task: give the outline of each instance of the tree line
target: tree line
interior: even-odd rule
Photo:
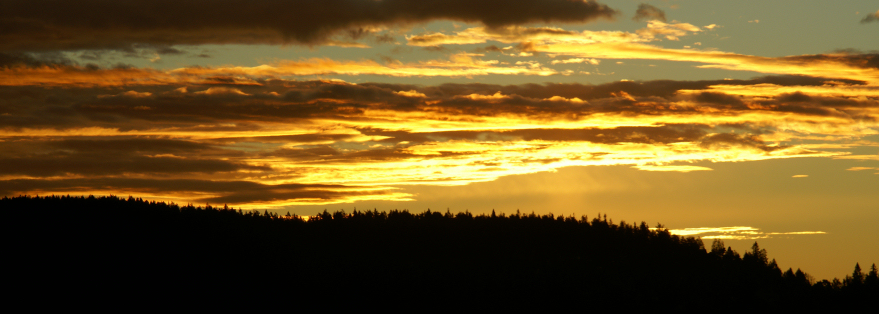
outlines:
[[[15,263],[33,277],[18,283],[23,291],[70,293],[86,282],[99,282],[109,294],[159,285],[175,291],[203,291],[259,289],[304,296],[348,296],[369,304],[390,298],[404,300],[454,299],[460,297],[479,298],[492,306],[513,305],[568,308],[569,301],[598,310],[622,304],[635,309],[697,309],[735,301],[772,309],[829,309],[868,304],[879,295],[879,278],[875,264],[865,271],[856,263],[853,273],[842,279],[816,280],[800,269],[783,271],[755,241],[750,251],[740,254],[717,239],[706,249],[701,239],[673,235],[659,223],[654,229],[645,224],[615,223],[604,215],[574,217],[530,214],[477,214],[430,211],[415,214],[406,210],[325,211],[309,217],[210,206],[178,205],[135,198],[66,196],[0,198],[6,230],[15,230],[15,241],[10,241]]]

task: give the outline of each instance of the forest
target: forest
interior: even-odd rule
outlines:
[[[466,299],[478,299],[485,306],[604,309],[621,307],[636,309],[699,309],[743,305],[764,309],[814,309],[835,310],[874,305],[879,296],[879,277],[876,266],[856,264],[852,273],[843,279],[817,280],[800,269],[782,270],[756,242],[742,255],[717,239],[706,249],[701,239],[670,234],[661,224],[651,228],[645,223],[614,222],[605,215],[571,217],[517,213],[481,215],[433,211],[413,213],[406,210],[324,211],[309,218],[212,206],[180,205],[111,196],[20,196],[0,199],[4,227],[7,232],[7,259],[21,279],[6,281],[24,294],[80,296],[84,283],[97,284],[88,294],[137,299],[153,293],[167,294],[224,293],[231,291],[257,291],[266,296],[357,300],[363,305],[376,305],[392,299],[401,302],[443,302],[447,307]]]

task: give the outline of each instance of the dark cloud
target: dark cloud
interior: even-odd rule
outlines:
[[[121,178],[85,178],[77,179],[43,180],[28,179],[0,180],[0,195],[12,195],[20,191],[48,191],[77,193],[84,190],[93,191],[98,190],[127,191],[133,193],[156,193],[160,194],[195,193],[219,194],[220,196],[200,198],[197,202],[238,204],[305,199],[309,200],[332,201],[351,196],[374,195],[381,195],[391,193],[387,190],[374,190],[364,191],[357,188],[340,185],[302,184],[291,184],[269,185],[246,181],[219,181],[188,179],[143,179]]]
[[[98,0],[83,2],[74,2],[58,0],[35,0],[4,3],[0,18],[0,51],[36,51],[94,49],[123,49],[139,44],[166,46],[182,44],[221,44],[236,43],[245,44],[320,43],[335,35],[358,35],[358,31],[373,25],[391,25],[423,22],[440,19],[482,23],[492,28],[503,26],[539,22],[584,22],[599,18],[613,18],[618,12],[594,1],[552,0],[534,0],[516,1],[514,6],[507,0],[386,0],[382,1],[338,0],[315,1],[307,0],[273,1],[268,0],[248,1],[231,0],[221,1],[199,0],[186,1],[158,0],[138,0],[128,1]]]
[[[765,152],[769,152],[780,149],[786,148],[788,146],[769,146],[756,135],[743,135],[731,133],[721,133],[704,137],[699,142],[700,147],[712,149],[723,149],[730,146],[752,148],[761,150]]]
[[[138,173],[142,174],[203,173],[231,172],[241,170],[270,170],[270,167],[259,167],[217,159],[190,159],[175,157],[152,157],[129,154],[69,153],[58,152],[53,154],[25,155],[18,157],[0,158],[0,172],[10,175],[22,175],[40,177],[62,176],[70,174],[79,175],[116,175]]]
[[[442,151],[436,152],[440,155],[432,155],[428,156],[415,154],[405,149],[405,147],[396,147],[374,148],[349,151],[343,151],[327,145],[322,145],[317,147],[305,148],[285,148],[277,150],[264,154],[265,157],[279,157],[302,164],[330,164],[346,163],[361,164],[365,163],[413,159],[418,160],[440,157],[459,156],[469,154],[451,151]]]
[[[531,115],[556,114],[562,118],[603,112],[659,115],[671,112],[698,114],[693,107],[669,106],[674,101],[686,99],[697,103],[701,106],[724,110],[751,110],[739,97],[708,91],[680,95],[680,90],[705,90],[714,85],[739,85],[774,84],[784,86],[822,86],[831,79],[797,76],[769,76],[748,80],[733,80],[613,82],[599,85],[550,83],[546,84],[503,85],[478,83],[429,86],[377,83],[351,84],[317,81],[265,81],[257,85],[225,85],[226,92],[208,94],[211,85],[186,86],[187,93],[178,92],[179,85],[161,86],[142,86],[134,88],[46,88],[31,86],[0,86],[0,129],[19,130],[26,128],[64,129],[78,127],[102,127],[125,131],[167,128],[190,132],[259,131],[263,122],[274,122],[311,124],[313,119],[330,119],[342,121],[366,121],[363,112],[374,109],[403,112],[422,111],[428,106],[437,113],[491,116],[506,113]],[[868,99],[850,99],[833,96],[804,98],[793,93],[769,99],[757,100],[769,110],[838,114],[845,114],[846,109],[876,106]],[[499,92],[507,97],[490,101],[460,97],[473,94],[492,95]],[[413,90],[425,94],[425,98],[404,96],[397,92]],[[582,103],[550,100],[556,96],[587,101]],[[863,84],[859,81],[837,81],[833,83]],[[130,97],[125,93],[138,93],[149,96]]]
[[[738,98],[734,96],[728,95],[723,93],[709,92],[703,92],[698,94],[697,94],[694,100],[703,103],[707,103],[715,105],[723,106],[730,109],[747,109],[746,105]]]
[[[879,69],[879,53],[843,53],[839,54],[834,54],[830,55],[826,54],[792,56],[782,57],[781,59],[786,60],[804,63],[836,62],[847,64],[858,67],[865,68]]]
[[[451,51],[449,49],[444,47],[445,46],[427,46],[422,48],[423,50],[433,52],[447,52]]]
[[[115,175],[139,173],[144,174],[166,174],[197,173],[206,174],[244,170],[253,171],[270,171],[271,167],[246,165],[233,159],[243,156],[241,152],[229,150],[198,142],[181,140],[134,138],[122,139],[111,137],[46,139],[39,137],[35,139],[22,139],[0,142],[0,173],[12,175],[23,175],[39,177],[60,176],[71,174],[78,175]]]
[[[866,23],[875,22],[879,21],[879,11],[878,11],[866,15],[861,21],[861,23]]]
[[[84,152],[98,152],[115,151],[134,152],[154,154],[184,153],[198,151],[200,155],[207,151],[215,148],[205,144],[192,141],[164,139],[149,139],[141,138],[119,139],[108,139],[99,140],[89,139],[65,139],[57,141],[49,142],[48,145],[60,149]]]
[[[69,66],[74,64],[74,62],[59,53],[38,53],[40,54],[13,52],[7,53],[0,52],[0,69],[18,66],[31,67],[40,67],[49,66],[53,67],[58,66]]]
[[[210,142],[226,143],[243,142],[277,143],[300,143],[333,142],[346,140],[354,137],[357,135],[349,134],[300,134],[296,135],[265,136],[253,137],[246,137],[224,138],[214,139]]]
[[[378,43],[387,44],[392,44],[397,43],[397,41],[394,37],[389,34],[379,34],[374,37],[374,41]]]
[[[810,152],[785,145],[796,145],[795,140],[773,144],[762,139],[778,139],[776,117],[795,122],[801,127],[857,128],[860,121],[875,121],[876,97],[855,97],[807,92],[754,96],[727,95],[713,85],[732,85],[743,89],[750,85],[771,84],[791,87],[836,84],[859,85],[863,82],[799,76],[771,76],[745,80],[611,82],[604,84],[446,84],[434,86],[380,83],[353,84],[329,81],[262,80],[239,86],[233,81],[217,80],[217,84],[177,84],[125,87],[79,87],[0,86],[0,175],[0,193],[86,191],[130,191],[134,193],[177,193],[209,202],[245,203],[296,200],[323,202],[387,195],[389,190],[364,190],[344,185],[262,184],[263,180],[294,182],[304,179],[329,178],[345,183],[352,168],[382,171],[382,167],[438,161],[438,168],[473,162],[487,171],[510,170],[522,164],[606,158],[618,148],[639,147],[673,151],[680,147],[719,151],[747,150],[754,153]],[[605,116],[626,122],[645,118],[651,125],[572,129],[572,123],[600,121]],[[605,143],[594,152],[557,154],[549,148],[582,144],[573,142]],[[489,122],[525,119],[546,127],[530,129],[504,129]],[[411,183],[466,179],[426,175],[404,179]],[[522,157],[509,158],[491,154],[494,148]],[[442,131],[446,122],[461,125],[452,131]],[[20,55],[16,65],[37,62]],[[487,152],[473,149],[471,145],[486,145]],[[527,141],[521,148],[504,144]],[[339,172],[325,176],[329,168]]]
[[[683,124],[671,124],[658,127],[621,127],[609,129],[605,128],[561,129],[530,129],[499,131],[452,131],[423,133],[411,133],[403,131],[394,131],[375,129],[360,129],[364,135],[377,135],[390,137],[378,142],[394,143],[406,141],[411,145],[432,142],[442,142],[451,140],[482,141],[506,141],[517,140],[532,141],[536,140],[549,141],[584,141],[605,144],[616,144],[624,142],[635,143],[664,144],[679,142],[694,142],[698,141],[708,134],[711,128],[705,125]],[[341,159],[346,156],[333,151],[321,149],[321,153],[328,154],[323,156]],[[399,148],[385,150],[387,152],[399,152]],[[411,156],[405,155],[405,157],[427,157],[425,156]]]
[[[464,84],[446,84],[417,88],[417,90],[431,97],[443,98],[458,95],[478,94],[489,95],[499,92],[505,95],[519,95],[524,97],[541,99],[556,96],[586,100],[613,97],[615,93],[622,91],[637,97],[654,97],[671,98],[680,90],[695,90],[706,89],[712,85],[745,85],[772,84],[784,86],[820,86],[833,79],[826,78],[802,76],[766,76],[748,80],[713,80],[691,81],[658,80],[652,81],[624,81],[593,85],[573,83],[560,83],[505,85],[474,83]],[[865,82],[849,80],[833,80],[848,84],[861,85]],[[394,89],[393,85],[382,85],[386,88]]]
[[[639,6],[634,17],[632,18],[634,21],[653,20],[660,20],[665,22],[666,20],[665,12],[658,8],[654,6],[647,4],[641,3]]]
[[[489,45],[489,46],[477,48],[477,49],[474,51],[478,53],[491,52],[503,52],[503,49],[500,48],[494,45]]]

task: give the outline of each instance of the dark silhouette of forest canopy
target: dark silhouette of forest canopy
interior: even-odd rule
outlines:
[[[220,207],[167,204],[137,198],[57,196],[0,198],[6,230],[15,230],[9,257],[23,271],[34,278],[13,283],[23,291],[35,293],[76,293],[84,282],[99,282],[103,293],[141,295],[157,285],[173,291],[222,291],[253,287],[303,296],[345,296],[364,299],[367,305],[387,297],[428,302],[443,298],[448,303],[467,295],[497,305],[573,307],[588,305],[594,309],[622,305],[635,309],[701,309],[722,304],[743,302],[768,309],[837,309],[874,304],[879,294],[879,277],[875,263],[864,271],[858,263],[851,274],[842,279],[817,280],[801,269],[781,270],[757,242],[742,255],[716,238],[708,249],[699,238],[675,236],[660,224],[651,229],[647,224],[612,223],[606,215],[580,218],[529,213],[475,215],[469,212],[431,211],[413,213],[405,210],[325,211],[308,218]],[[544,302],[548,300],[568,300],[572,302]]]

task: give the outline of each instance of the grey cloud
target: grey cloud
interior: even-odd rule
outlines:
[[[786,86],[822,86],[830,79],[798,76],[769,76],[747,80],[673,81],[614,82],[598,85],[576,84],[541,84],[503,85],[475,83],[428,86],[404,84],[367,83],[355,85],[316,81],[288,81],[274,80],[262,82],[258,85],[225,85],[248,94],[198,94],[194,92],[207,90],[211,85],[187,86],[189,93],[174,92],[180,85],[162,86],[140,86],[133,88],[46,88],[31,86],[0,86],[0,123],[2,129],[44,128],[61,129],[77,127],[94,127],[113,128],[121,131],[172,128],[182,131],[255,131],[261,129],[262,122],[307,123],[316,118],[355,121],[366,121],[362,114],[365,110],[420,111],[428,100],[434,110],[451,114],[494,115],[502,113],[584,115],[600,112],[644,114],[682,113],[695,110],[691,107],[668,107],[667,103],[687,97],[703,106],[727,110],[749,110],[738,97],[707,91],[686,96],[677,93],[681,90],[703,90],[712,85],[751,85],[768,83]],[[756,100],[778,110],[816,114],[840,114],[851,108],[875,107],[875,101],[842,98],[833,96],[805,98],[792,94],[772,99]],[[492,95],[498,92],[509,97],[491,102],[460,97],[471,94]],[[585,100],[587,104],[546,100],[555,96]],[[427,98],[407,97],[395,92],[411,90],[425,94]],[[148,97],[106,96],[120,95],[127,91],[152,94]],[[620,96],[622,91],[636,98],[636,102]],[[857,81],[840,81],[849,84],[863,84]],[[861,115],[858,119],[873,119]]]
[[[0,15],[0,51],[35,51],[97,49],[124,49],[140,44],[162,46],[185,44],[273,44],[294,43],[319,44],[338,34],[372,25],[391,25],[424,22],[440,19],[482,23],[492,28],[508,25],[542,22],[584,22],[599,18],[613,18],[618,12],[596,1],[548,0],[526,0],[513,3],[503,0],[387,0],[381,1],[335,0],[318,1],[306,0],[274,1],[267,0],[249,1],[230,0],[222,1],[197,0],[187,1],[157,0],[137,0],[131,1],[97,0],[85,2],[74,2],[58,0],[34,0],[5,3]]]
[[[243,170],[256,171],[270,171],[270,167],[249,165],[235,161],[235,157],[242,157],[242,152],[224,149],[201,143],[181,140],[133,138],[126,139],[97,137],[78,139],[61,138],[57,139],[39,137],[35,139],[16,139],[0,142],[0,173],[12,175],[22,175],[44,177],[70,174],[85,175],[116,175],[136,173],[145,174],[174,174],[195,173],[208,174]]]
[[[182,153],[197,151],[202,154],[207,150],[214,149],[211,146],[201,143],[183,140],[137,138],[119,139],[113,139],[100,140],[90,139],[66,139],[50,142],[48,145],[62,149],[84,152],[119,151],[149,153]]]
[[[0,69],[7,67],[21,66],[30,67],[55,66],[67,66],[75,64],[72,60],[59,53],[54,53],[50,52],[33,54],[34,53],[9,52],[9,53],[0,52]]]
[[[792,61],[806,63],[817,63],[826,61],[830,61],[843,63],[858,67],[865,68],[879,69],[879,53],[845,53],[843,54],[838,54],[828,55],[824,54],[792,56],[784,57],[781,59]],[[843,50],[842,52],[847,52]]]
[[[678,90],[694,90],[705,89],[712,85],[724,84],[729,85],[741,85],[774,84],[784,86],[821,86],[831,79],[825,78],[802,76],[766,76],[748,80],[719,80],[685,81],[661,80],[636,82],[632,81],[625,81],[594,85],[571,83],[558,83],[511,85],[504,85],[473,83],[467,84],[448,84],[419,88],[417,90],[429,96],[441,98],[458,95],[479,94],[490,95],[499,91],[506,95],[519,95],[525,97],[542,99],[557,96],[569,98],[579,98],[585,100],[613,97],[612,93],[623,91],[633,96],[640,97],[654,97],[672,98]],[[865,82],[849,80],[843,80],[847,84],[861,85]],[[384,85],[385,88],[394,88],[389,85]]]
[[[734,96],[728,95],[723,93],[711,92],[702,92],[695,96],[694,100],[701,103],[705,103],[714,105],[716,107],[722,107],[728,109],[747,109],[747,106],[738,98]]]
[[[234,142],[249,142],[272,143],[310,143],[331,141],[332,142],[341,141],[355,137],[357,135],[349,134],[300,134],[298,135],[263,136],[255,137],[246,137],[226,138],[222,138],[211,140],[211,142],[225,143]]]
[[[101,154],[73,154],[56,153],[49,155],[27,155],[19,157],[0,158],[0,172],[11,175],[21,175],[45,177],[69,174],[94,175],[118,175],[126,173],[158,174],[183,173],[206,173],[229,172],[240,170],[269,170],[269,167],[258,167],[215,159],[187,159],[172,157],[152,157],[124,154],[115,155]]]
[[[392,36],[388,34],[379,34],[381,35],[376,35],[373,40],[378,43],[387,44],[392,44],[397,43],[397,40]]]
[[[863,23],[866,23],[875,22],[879,21],[879,11],[875,12],[874,12],[867,15],[859,22]]]
[[[336,200],[347,196],[388,194],[388,190],[361,191],[354,187],[349,187],[341,185],[293,184],[269,185],[246,181],[218,181],[187,179],[139,179],[117,178],[90,178],[83,179],[41,180],[30,179],[0,180],[0,195],[11,195],[19,191],[50,190],[60,192],[70,192],[75,193],[85,190],[121,190],[144,193],[178,193],[187,192],[220,194],[220,196],[203,198],[194,201],[200,202],[233,204],[284,200],[309,199],[317,199],[327,201]]]
[[[632,18],[634,21],[653,20],[660,20],[665,22],[666,20],[665,12],[658,8],[654,6],[647,4],[641,3],[639,6],[634,17]]]
[[[456,131],[421,133],[410,133],[403,131],[390,131],[375,129],[360,129],[364,135],[378,135],[391,137],[380,142],[394,143],[406,140],[412,144],[418,144],[436,141],[459,140],[523,140],[530,141],[535,140],[558,141],[586,141],[595,143],[612,144],[624,142],[664,144],[676,142],[697,141],[707,134],[711,128],[704,125],[678,124],[671,124],[658,127],[621,127],[609,129],[603,128],[563,129],[532,129],[501,131]]]
[[[489,46],[477,48],[477,49],[474,51],[478,53],[491,52],[503,52],[503,49],[500,48],[494,45],[489,45]]]
[[[431,52],[448,52],[451,50],[443,46],[427,46],[422,48],[422,50],[428,51]]]
[[[341,151],[326,145],[307,148],[286,148],[280,149],[264,154],[264,156],[279,157],[290,160],[294,160],[302,164],[345,163],[353,163],[362,164],[362,163],[410,159],[429,159],[437,156],[431,156],[417,155],[405,150],[405,147],[376,148],[351,151]],[[439,151],[440,157],[467,155],[469,153],[465,153],[446,151]]]
[[[718,148],[726,146],[732,146],[756,148],[765,152],[769,152],[788,147],[786,146],[769,146],[755,135],[743,135],[731,133],[720,133],[707,136],[701,139],[699,145],[704,148]]]

